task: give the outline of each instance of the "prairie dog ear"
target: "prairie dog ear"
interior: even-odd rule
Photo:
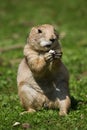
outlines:
[[[27,38],[27,43],[29,44],[30,39],[32,39],[36,32],[36,27],[32,27],[34,28],[31,28],[30,32],[28,34],[26,40]]]
[[[28,39],[28,43],[29,42],[35,41],[34,40],[37,34],[37,28],[35,27],[33,27],[30,31]]]
[[[37,27],[32,27],[30,31],[30,35],[32,33],[36,33],[37,31]]]

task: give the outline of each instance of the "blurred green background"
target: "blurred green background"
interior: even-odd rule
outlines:
[[[0,39],[1,43],[0,43],[3,47],[3,44],[7,45],[13,43],[16,44],[16,42],[24,42],[25,37],[27,32],[28,32],[31,27],[40,24],[49,23],[54,25],[58,28],[59,26],[59,28],[67,33],[67,35],[82,35],[80,36],[82,39],[85,34],[86,36],[87,25],[86,27],[87,19],[87,8],[86,10],[87,5],[87,1],[85,0],[63,0],[43,0],[45,1],[37,0],[0,0]],[[16,35],[18,35],[18,39],[17,38],[15,42],[13,38],[17,37]],[[73,39],[72,44],[73,42],[77,42]],[[7,44],[6,43],[7,39],[9,43]]]
[[[32,129],[39,130],[52,130],[50,129],[59,130],[87,130],[87,73],[87,18],[87,0],[42,0],[44,1],[38,0],[0,0],[0,105],[1,109],[0,114],[0,124],[1,130],[20,130],[25,129],[22,124],[28,122],[32,127]],[[24,109],[20,106],[18,97],[17,93],[17,89],[16,78],[18,66],[20,62],[23,57],[23,47],[26,43],[26,38],[29,33],[30,29],[34,26],[40,25],[46,23],[51,24],[55,26],[58,32],[59,31],[62,36],[61,42],[63,49],[63,62],[67,67],[70,73],[70,90],[72,101],[72,105],[68,117],[59,118],[57,110],[42,110],[34,114],[20,116],[20,112]],[[20,121],[20,125],[14,128],[13,125],[16,121]],[[26,128],[29,129],[31,128]]]

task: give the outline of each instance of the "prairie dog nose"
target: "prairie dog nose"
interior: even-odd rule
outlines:
[[[51,38],[50,41],[53,42],[57,39],[55,38]]]

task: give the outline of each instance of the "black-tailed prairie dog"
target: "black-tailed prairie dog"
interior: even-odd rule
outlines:
[[[18,89],[18,93],[20,98],[21,104],[25,107],[28,112],[33,112],[40,109],[42,107],[54,109],[59,109],[59,115],[66,115],[70,106],[71,102],[70,100],[68,84],[69,84],[69,77],[68,72],[61,60],[62,53],[58,35],[56,31],[53,26],[48,24],[43,24],[45,25],[37,26],[32,28],[29,35],[27,39],[27,43],[24,48],[24,57],[19,66],[17,78]]]

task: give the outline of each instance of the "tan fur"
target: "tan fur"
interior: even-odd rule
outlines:
[[[22,104],[26,109],[27,111],[32,112],[41,108],[41,107],[54,108],[58,109],[59,107],[59,114],[62,115],[66,115],[70,106],[70,101],[68,84],[69,78],[68,72],[61,60],[61,55],[62,55],[61,51],[61,47],[59,41],[58,36],[52,25],[45,24],[40,26],[34,27],[31,30],[27,40],[27,43],[24,48],[24,58],[20,64],[19,66],[17,78],[18,88],[18,93]]]

